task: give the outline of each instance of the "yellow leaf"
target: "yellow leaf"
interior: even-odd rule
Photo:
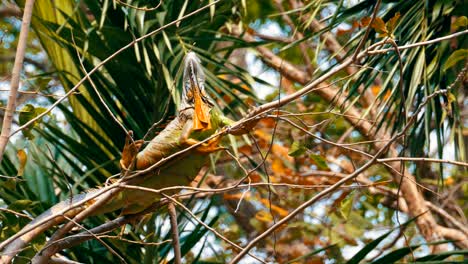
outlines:
[[[284,168],[282,160],[278,158],[274,158],[272,162],[272,163],[271,167],[274,173],[274,174],[281,175],[282,175],[286,174],[285,167]]]
[[[266,211],[262,210],[262,211],[257,212],[255,216],[256,219],[262,222],[266,222],[269,223],[273,221],[273,219],[270,213]]]
[[[17,151],[17,156],[19,160],[19,166],[17,175],[20,176],[22,176],[24,173],[24,169],[26,165],[27,160],[27,156],[26,152],[22,149],[21,149]]]
[[[453,29],[451,30],[455,31],[459,28],[461,27],[464,28],[468,26],[468,20],[466,16],[460,16],[462,17],[458,17],[452,25]]]
[[[454,180],[452,177],[447,177],[449,178],[445,179],[444,183],[446,186],[450,186],[454,184],[455,181]]]

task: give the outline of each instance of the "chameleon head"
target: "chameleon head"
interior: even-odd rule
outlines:
[[[205,76],[201,65],[200,60],[194,52],[189,52],[185,57],[184,61],[183,88],[183,92],[182,99],[184,106],[183,108],[194,108],[193,123],[193,130],[205,130],[211,128],[210,115],[210,110],[213,106],[205,90]]]

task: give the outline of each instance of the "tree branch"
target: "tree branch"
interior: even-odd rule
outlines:
[[[0,163],[2,162],[3,156],[10,137],[12,120],[13,120],[13,115],[15,110],[21,72],[25,55],[27,43],[27,39],[33,10],[34,0],[26,0],[25,6],[18,43],[12,75],[10,88],[10,92],[1,131],[0,138]]]
[[[251,112],[250,116],[256,115],[264,112],[284,105],[308,93],[336,73],[344,69],[353,62],[353,58],[348,58],[339,65],[312,81],[308,80],[305,74],[292,67],[278,67],[274,62],[280,59],[265,47],[256,47],[257,51],[261,54],[260,58],[267,64],[278,70],[283,75],[292,80],[306,85],[299,91],[258,107]],[[424,213],[429,211],[425,203],[425,199],[419,191],[415,182],[414,176],[405,169],[401,175],[397,173],[401,168],[396,164],[392,166],[392,173],[394,181],[400,183],[403,179],[402,175],[411,180],[402,184],[401,188],[402,194],[408,205],[412,216],[422,215],[415,220],[421,233],[427,241],[438,240],[442,235],[438,233],[437,224],[431,213]],[[330,103],[333,101],[346,108],[348,113],[352,115],[360,116],[354,106],[349,106],[344,100],[336,99],[337,91],[330,87],[326,87],[323,89],[316,90],[317,94]],[[373,138],[389,138],[388,133],[381,132],[376,133],[371,124],[361,120],[357,121],[352,118],[346,118],[350,123],[365,136]],[[383,41],[370,46],[367,50],[359,53],[355,59],[359,59],[365,56],[379,46],[384,45]],[[242,36],[246,41],[250,42],[255,41],[246,33],[242,33],[238,27],[232,32],[238,36]],[[398,153],[397,149],[390,145],[388,151],[389,156],[397,157]],[[374,148],[381,149],[387,145],[382,142],[375,141]],[[434,249],[441,250],[442,245],[438,245]],[[281,65],[288,65],[288,63],[283,61]],[[433,43],[428,40],[427,44]],[[438,41],[449,39],[445,38]]]

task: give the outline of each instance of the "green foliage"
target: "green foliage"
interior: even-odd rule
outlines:
[[[31,104],[27,104],[20,110],[19,119],[19,123],[21,126],[36,118],[39,115],[45,112],[47,109],[43,107],[35,107]],[[32,133],[32,129],[42,120],[38,120],[28,127],[27,127],[21,131],[26,138],[30,139],[34,139],[34,137]]]
[[[446,71],[457,64],[459,62],[465,62],[468,57],[468,49],[459,49],[452,53],[447,60],[444,66],[444,71]]]
[[[292,144],[288,153],[289,156],[295,157],[299,156],[303,154],[307,151],[307,147],[306,149],[303,145],[302,146],[300,141],[294,141]]]

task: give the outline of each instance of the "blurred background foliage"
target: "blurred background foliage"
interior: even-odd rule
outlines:
[[[303,87],[303,83],[280,76],[278,69],[269,65],[257,47],[264,47],[315,79],[353,55],[366,30],[365,20],[372,13],[376,1],[246,1],[225,0],[136,43],[102,66],[67,99],[31,129],[13,137],[0,168],[0,206],[35,216],[53,204],[74,194],[100,186],[109,177],[119,172],[118,162],[125,134],[114,118],[135,133],[135,138],[142,138],[153,124],[176,114],[180,91],[182,57],[190,50],[197,52],[206,70],[209,93],[225,113],[235,119],[241,117],[250,106],[278,99]],[[36,0],[28,44],[15,125],[24,124],[69,91],[91,70],[116,51],[135,40],[214,1],[150,1]],[[372,193],[364,188],[343,189],[308,209],[269,239],[260,243],[252,253],[276,263],[357,263],[364,259],[376,263],[392,263],[396,261],[441,261],[449,256],[454,261],[461,260],[466,252],[431,256],[413,224],[393,230],[407,219],[404,214],[396,214],[393,197]],[[379,131],[399,131],[406,123],[405,115],[412,113],[427,95],[451,85],[466,62],[466,35],[441,43],[401,51],[403,67],[401,74],[397,55],[391,52],[366,58],[360,65],[338,73],[331,80],[350,105],[362,110],[364,118],[371,118]],[[264,119],[250,137],[230,138],[225,142],[247,168],[257,168],[266,154],[266,164],[250,175],[251,182],[290,183],[300,185],[327,185],[337,182],[339,173],[348,173],[363,163],[362,158],[309,138],[284,123],[275,123],[273,119]],[[247,193],[237,192],[186,200],[186,204],[205,222],[239,244],[251,239],[316,193],[322,188],[300,189],[258,187]],[[463,1],[398,1],[384,0],[376,16],[386,25],[374,25],[364,46],[369,46],[385,37],[391,37],[399,45],[415,43],[444,36],[467,28]],[[466,160],[466,83],[454,86],[448,96],[436,97],[418,118],[405,142],[401,143],[401,155]],[[311,130],[314,134],[335,142],[353,143],[367,139],[343,118],[340,105],[332,104],[313,92],[281,109],[293,113],[316,113],[297,117],[306,124],[319,124]],[[408,167],[428,189],[440,191],[440,198],[425,192],[427,199],[437,202],[444,196],[449,202],[445,209],[466,224],[466,170],[451,166],[411,163]],[[226,263],[236,251],[179,210],[182,253],[187,263]],[[6,105],[9,78],[16,47],[23,1],[2,0],[0,11],[0,71],[1,105]],[[129,263],[172,263],[171,244],[143,245],[108,237],[106,242]],[[212,164],[202,171],[204,184],[213,187],[225,186],[243,176],[243,171],[227,155],[214,155]],[[166,213],[162,208],[138,228],[127,228],[123,237],[134,241],[159,242],[170,238]],[[91,241],[63,252],[68,258],[87,263],[106,263],[117,259],[98,241]],[[27,218],[0,211],[0,241],[12,235],[28,222]],[[373,166],[365,175],[393,191],[396,187],[384,166]],[[93,227],[117,216],[119,212],[86,220],[86,227]],[[35,241],[35,246],[26,250],[17,263],[25,262],[45,240],[44,236]],[[234,35],[236,26],[253,36],[254,42],[246,41],[245,35]],[[375,101],[366,101],[366,93],[375,96]],[[361,150],[371,152],[371,147],[363,145]]]

